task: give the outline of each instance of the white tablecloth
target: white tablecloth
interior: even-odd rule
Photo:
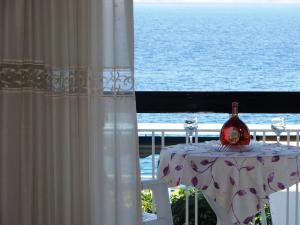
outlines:
[[[181,144],[164,148],[161,152],[158,171],[158,177],[163,179],[171,186],[177,186],[181,184],[193,186],[201,190],[218,217],[218,225],[228,225],[249,224],[255,215],[268,201],[268,196],[272,193],[290,186],[299,182],[299,162],[300,148],[292,146],[286,146],[282,145],[257,143],[251,151],[245,152],[220,152],[216,151],[217,144],[215,140],[211,142],[195,144]]]

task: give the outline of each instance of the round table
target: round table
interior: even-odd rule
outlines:
[[[204,196],[216,214],[218,221],[217,225],[229,225],[250,224],[254,217],[263,207],[265,203],[268,203],[268,196],[272,193],[286,188],[300,181],[299,176],[299,161],[300,149],[299,147],[274,144],[256,143],[250,151],[244,152],[234,152],[230,151],[222,152],[218,151],[218,141],[209,141],[211,142],[192,144],[180,144],[164,148],[160,154],[158,170],[158,177],[164,179],[170,187],[177,186],[181,184],[192,186],[201,190]]]

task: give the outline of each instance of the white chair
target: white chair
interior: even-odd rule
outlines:
[[[144,213],[143,216],[143,224],[146,225],[173,225],[172,215],[169,197],[167,184],[163,181],[161,180],[156,179],[152,180],[142,180],[141,185],[142,183],[142,190],[148,189],[152,190],[152,195],[155,202],[155,207],[157,214],[148,213]]]
[[[296,225],[300,224],[300,220],[299,215],[300,211],[300,199],[299,201],[300,194],[297,193],[297,189],[295,184],[294,186],[290,187],[289,190],[289,194],[287,194],[287,189],[280,191],[274,193],[269,196],[270,208],[272,219],[272,224],[275,225]],[[300,191],[300,186],[299,189]]]

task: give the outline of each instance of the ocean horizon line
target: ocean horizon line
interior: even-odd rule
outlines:
[[[207,0],[132,0],[135,2],[133,3],[142,4],[191,4],[212,5],[217,5],[215,4],[224,5],[247,5],[251,4],[260,5],[267,5],[265,4],[271,5],[269,4],[276,5],[296,5],[300,4],[300,0],[248,0],[244,1],[238,0],[215,0],[211,1]]]

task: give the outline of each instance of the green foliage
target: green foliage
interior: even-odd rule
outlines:
[[[152,207],[152,192],[149,190],[143,190],[141,196],[142,204],[142,208],[144,212],[152,213],[153,212]]]
[[[186,202],[185,201],[186,197],[185,194],[185,190],[181,188],[180,188],[175,191],[176,192],[171,193],[170,200],[171,198],[171,205],[174,225],[186,225],[185,222],[185,206]],[[203,196],[201,192],[198,192],[198,224],[201,225],[215,225],[217,222],[216,216]],[[195,192],[192,188],[189,191],[189,225],[194,225],[195,223]]]
[[[174,225],[185,225],[185,203],[186,205],[185,198],[185,189],[181,188],[178,188],[170,194],[171,207],[173,216]],[[216,216],[204,197],[201,192],[198,192],[198,225],[215,225],[217,222]],[[190,188],[189,193],[189,225],[195,225],[195,190]],[[152,213],[152,192],[149,190],[144,190],[142,193],[142,207],[145,212]],[[267,224],[272,225],[271,218],[271,212],[267,204],[265,207],[267,219]],[[261,218],[260,214],[256,214],[255,223],[250,225],[261,225],[262,218]]]
[[[270,225],[272,225],[271,217],[271,213],[270,210],[269,205],[265,205],[265,211],[267,220],[267,224]],[[251,225],[261,225],[262,223],[262,218],[260,214],[257,214],[255,218],[255,224],[251,223]]]

